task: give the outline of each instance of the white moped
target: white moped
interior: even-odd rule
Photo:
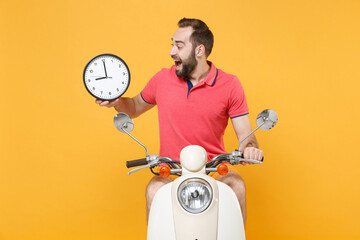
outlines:
[[[207,162],[207,154],[204,148],[200,146],[192,145],[185,147],[180,154],[180,163],[168,157],[163,157],[156,155],[149,155],[146,146],[130,134],[134,125],[132,119],[124,113],[118,113],[114,118],[114,123],[117,129],[122,132],[127,134],[145,148],[147,158],[136,160],[126,162],[128,168],[138,166],[142,166],[132,170],[127,174],[133,173],[141,169],[148,168],[156,175],[160,175],[167,178],[170,174],[179,176],[176,180],[160,188],[154,197],[149,214],[147,240],[233,240],[245,239],[244,225],[240,207],[235,194],[229,186],[210,177],[207,173],[217,171],[220,175],[225,175],[228,171],[227,167],[224,162],[234,165],[244,162],[262,164],[262,161],[248,159],[244,159],[241,150],[241,143],[258,129],[268,130],[274,127],[277,122],[278,117],[275,111],[267,109],[261,112],[256,119],[257,127],[243,139],[240,141],[239,150],[232,151],[230,154],[221,154],[214,157],[211,161]]]

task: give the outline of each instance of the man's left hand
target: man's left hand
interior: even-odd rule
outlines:
[[[247,159],[251,159],[261,161],[263,158],[263,151],[260,149],[253,147],[246,147],[244,150],[244,158]],[[243,164],[244,165],[245,165],[244,161]]]

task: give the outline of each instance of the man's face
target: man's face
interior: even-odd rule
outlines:
[[[193,31],[192,27],[187,27],[185,28],[179,28],[174,34],[172,39],[173,45],[170,55],[175,62],[176,68],[176,75],[181,78],[183,77],[188,78],[189,76],[197,66],[197,61],[195,57],[195,48],[190,41],[190,37]]]

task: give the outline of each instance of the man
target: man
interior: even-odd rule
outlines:
[[[213,35],[206,24],[200,20],[183,18],[178,23],[179,27],[172,37],[172,48],[170,54],[175,63],[170,69],[163,69],[154,76],[140,94],[132,98],[120,98],[113,101],[107,101],[95,100],[100,106],[113,107],[119,112],[124,112],[134,118],[157,105],[159,116],[160,138],[160,156],[168,156],[178,161],[181,149],[188,145],[200,145],[207,151],[210,159],[216,155],[226,152],[224,146],[223,138],[224,132],[230,118],[238,139],[244,138],[251,130],[248,114],[248,108],[242,87],[236,76],[225,73],[213,65],[207,58],[211,52],[213,45]],[[246,218],[245,193],[245,186],[244,182],[236,170],[231,170],[227,175],[218,177],[218,179],[231,187],[235,193],[239,201],[245,223]],[[261,160],[264,153],[259,148],[256,139],[253,134],[243,144],[241,149],[246,158]],[[148,215],[153,197],[159,188],[172,180],[156,176],[151,179],[146,189],[147,211]]]

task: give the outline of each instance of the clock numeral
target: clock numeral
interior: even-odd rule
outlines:
[[[119,88],[115,89],[119,92]]]
[[[125,75],[125,72],[123,72],[123,75]]]
[[[90,78],[89,80],[88,78],[88,82],[91,82]]]
[[[95,66],[97,66],[97,63],[94,63]]]
[[[101,95],[103,94],[103,91],[100,91]]]
[[[121,68],[121,64],[119,64],[119,68]]]
[[[94,90],[95,90],[95,87],[91,88]]]
[[[110,61],[113,62],[113,59]]]
[[[124,81],[122,81],[122,84],[124,84]]]
[[[93,73],[93,70],[90,70],[90,73]]]
[[[109,92],[109,95],[111,95],[111,92]]]

